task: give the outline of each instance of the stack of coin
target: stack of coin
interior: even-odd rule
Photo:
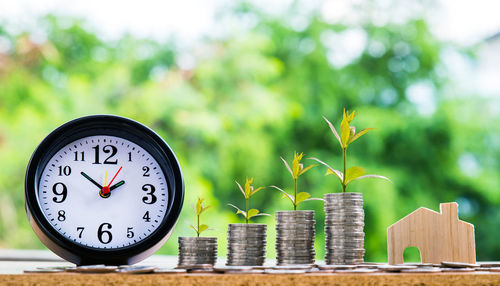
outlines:
[[[326,216],[325,220],[325,249],[326,247],[325,260],[325,264],[355,264],[362,263],[365,251],[364,246],[364,220],[363,199],[361,193],[329,193],[324,195],[324,208]]]
[[[315,236],[315,228],[314,211],[278,211],[276,214],[276,218],[277,222],[276,229],[277,236],[276,241],[277,265],[311,264],[313,264],[315,260],[314,240]]]
[[[228,247],[227,266],[259,266],[264,264],[266,253],[266,224],[229,224],[228,233]]]
[[[178,266],[185,266],[208,265],[213,265],[216,263],[217,255],[217,237],[179,237],[178,240],[179,247]]]

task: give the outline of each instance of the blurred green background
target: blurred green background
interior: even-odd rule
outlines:
[[[90,28],[83,19],[49,15],[37,20],[37,33],[44,33],[41,38],[27,29],[8,29],[4,22],[0,28],[0,248],[44,248],[28,224],[24,208],[24,176],[26,165],[37,144],[51,131],[64,122],[83,115],[107,113],[130,117],[155,129],[176,152],[184,172],[186,187],[185,205],[175,232],[159,253],[176,255],[177,237],[195,235],[188,225],[194,222],[195,215],[190,206],[198,196],[205,197],[212,208],[201,216],[215,230],[204,234],[219,237],[219,256],[226,256],[227,223],[243,222],[226,203],[242,206],[244,201],[234,181],[244,182],[246,176],[255,178],[254,186],[276,185],[291,190],[293,181],[280,160],[280,155],[290,161],[295,150],[319,158],[341,169],[341,150],[321,115],[330,119],[339,128],[343,107],[360,112],[352,124],[358,128],[377,127],[376,131],[367,134],[349,147],[348,166],[363,166],[368,172],[388,176],[394,183],[372,179],[351,183],[347,191],[363,192],[365,202],[366,261],[386,261],[386,228],[421,205],[438,211],[440,202],[458,201],[461,219],[475,224],[477,260],[500,260],[500,207],[500,106],[498,96],[482,96],[476,92],[462,89],[463,84],[455,76],[456,62],[477,63],[481,44],[461,45],[436,38],[425,18],[409,17],[403,21],[376,23],[367,19],[356,23],[327,21],[318,7],[301,14],[301,6],[294,2],[286,7],[285,17],[265,12],[248,2],[238,2],[220,11],[220,17],[244,24],[242,28],[216,36],[199,38],[187,47],[178,45],[175,39],[163,40],[126,35],[113,39],[101,37],[98,28]],[[332,176],[325,177],[325,168],[321,166],[311,170],[299,179],[299,190],[308,191],[315,197],[342,190],[338,180]],[[290,210],[293,206],[275,190],[267,189],[252,197],[251,206],[272,214],[278,210]],[[316,249],[318,260],[324,256],[324,214],[321,202],[305,202],[298,208],[316,210]],[[275,219],[264,217],[255,221],[268,224],[268,256],[274,259]],[[413,252],[406,258],[416,259]]]

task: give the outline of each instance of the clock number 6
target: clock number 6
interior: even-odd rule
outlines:
[[[157,197],[154,195],[155,189],[155,188],[153,185],[149,184],[145,184],[142,188],[143,191],[148,192],[145,194],[147,195],[143,197],[142,200],[145,204],[153,204],[157,201]]]
[[[112,235],[110,231],[109,231],[112,227],[113,226],[109,223],[103,223],[99,226],[97,234],[98,238],[98,239],[101,243],[106,244],[110,243],[112,240]],[[105,228],[108,230],[103,230]]]

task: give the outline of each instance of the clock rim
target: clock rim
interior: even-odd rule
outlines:
[[[107,264],[112,265],[131,264],[141,261],[154,253],[164,244],[174,229],[182,208],[184,197],[184,183],[180,165],[172,149],[158,134],[148,127],[132,119],[114,115],[91,115],[74,119],[60,126],[47,135],[34,151],[27,168],[25,179],[25,203],[27,216],[34,231],[44,245],[61,257],[78,265],[91,264]],[[153,156],[162,169],[169,187],[169,199],[167,209],[162,221],[155,231],[141,241],[125,247],[107,249],[87,247],[68,239],[58,232],[48,221],[43,214],[39,204],[37,194],[38,190],[39,176],[52,156],[59,150],[70,143],[81,138],[94,135],[106,135],[119,137],[131,141],[143,148]],[[99,133],[105,130],[114,132],[110,133]]]

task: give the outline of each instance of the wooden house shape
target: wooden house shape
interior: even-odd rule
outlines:
[[[474,228],[472,224],[462,221],[458,219],[458,204],[454,202],[440,204],[440,213],[434,211],[423,207],[419,208],[392,225],[387,230],[387,238],[388,256],[389,264],[403,264],[403,252],[408,247],[416,247],[419,249],[422,263],[431,263],[438,264],[444,261],[470,263],[476,263],[475,249]]]

